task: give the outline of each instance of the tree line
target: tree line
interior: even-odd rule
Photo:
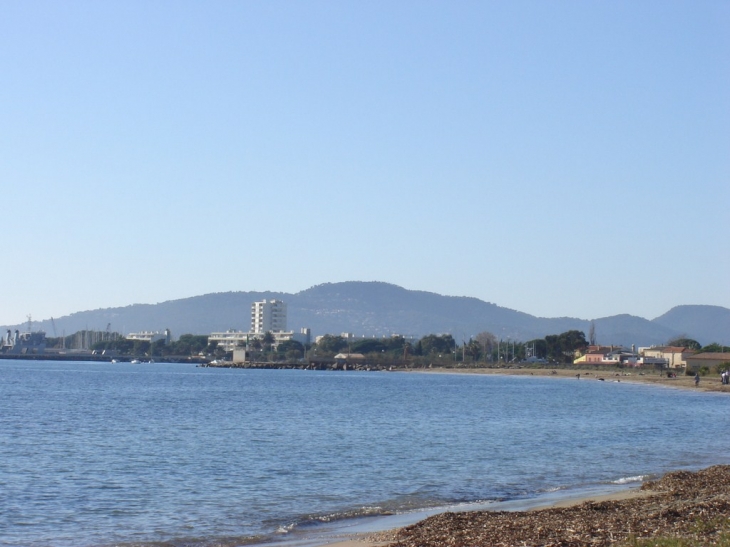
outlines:
[[[540,360],[558,363],[572,362],[576,353],[587,349],[588,343],[582,331],[573,330],[525,342],[499,339],[493,334],[485,331],[469,339],[458,340],[451,334],[429,334],[417,340],[408,340],[401,336],[378,339],[369,338],[352,341],[336,335],[324,335],[313,349],[323,355],[333,355],[337,353],[346,352],[393,359],[421,358],[437,361],[469,362],[473,363],[484,362],[519,362],[527,359]]]
[[[571,363],[577,354],[583,354],[590,344],[582,331],[570,330],[565,332],[527,341],[498,339],[494,334],[485,331],[467,339],[458,340],[451,334],[430,334],[418,339],[408,338],[398,335],[380,338],[347,339],[339,335],[326,335],[320,338],[317,343],[305,345],[293,340],[275,344],[273,334],[269,332],[258,338],[251,338],[248,348],[258,360],[289,361],[310,357],[332,357],[340,352],[362,354],[372,360],[385,361],[403,361],[410,360],[441,363],[507,363],[522,362],[527,360],[554,363]],[[117,333],[110,333],[88,347],[95,351],[111,351],[123,356],[182,357],[202,355],[215,358],[226,358],[226,352],[215,342],[209,343],[206,335],[182,334],[179,339],[166,344],[163,339],[152,343],[138,340],[128,340]],[[667,342],[671,346],[686,347],[696,351],[721,352],[728,348],[715,343],[702,347],[697,341],[681,335]],[[65,338],[47,338],[48,347],[71,347],[73,341],[81,336],[93,340],[90,335],[77,333]]]
[[[166,344],[164,339],[151,342],[140,340],[129,340],[121,336],[106,340],[102,340],[90,345],[89,349],[99,352],[113,352],[121,356],[152,357],[183,356],[196,356],[200,354],[222,357],[216,343],[209,344],[207,335],[184,334],[180,336],[178,340]],[[53,339],[47,339],[50,343],[49,347],[62,347]]]
[[[499,339],[487,330],[467,339],[458,340],[451,334],[429,334],[417,340],[408,340],[401,336],[395,336],[388,338],[367,338],[352,341],[336,335],[324,335],[313,349],[323,355],[332,355],[343,352],[356,353],[373,358],[378,357],[394,360],[402,359],[431,360],[438,362],[482,363],[512,363],[530,361],[560,364],[570,364],[577,356],[586,352],[591,343],[586,337],[584,331],[571,330],[527,341],[507,340]],[[710,352],[722,352],[727,348],[714,342],[703,347],[697,341],[684,337],[678,337],[667,342],[668,346],[686,347],[695,351]]]

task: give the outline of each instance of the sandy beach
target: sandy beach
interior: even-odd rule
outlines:
[[[444,512],[403,528],[371,534],[364,534],[324,544],[330,547],[538,547],[594,547],[634,545],[637,538],[678,537],[690,542],[681,545],[730,545],[730,465],[707,468],[696,473],[681,471],[666,474],[657,481],[646,482],[640,487],[605,495],[566,501],[525,511],[490,511]],[[704,376],[697,387],[692,376],[678,375],[672,378],[654,371],[641,373],[637,371],[606,372],[587,369],[556,369],[508,368],[474,369],[462,368],[417,370],[426,373],[454,373],[535,376],[558,378],[571,378],[577,381],[599,381],[645,383],[671,388],[730,393],[730,386],[722,385],[719,376]]]

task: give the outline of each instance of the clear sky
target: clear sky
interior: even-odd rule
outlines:
[[[470,296],[543,317],[568,316],[590,319],[626,312],[651,319],[680,304],[730,304],[730,2],[724,1],[285,1],[46,1],[0,2],[0,225],[2,229],[0,325],[58,317],[77,311],[162,301],[222,291],[299,291],[324,282],[375,280],[448,295]]]

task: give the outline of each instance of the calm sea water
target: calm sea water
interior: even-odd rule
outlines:
[[[628,483],[678,468],[695,469],[730,460],[730,435],[725,434],[730,397],[596,380],[458,375],[217,369],[171,364],[142,365],[0,361],[0,545],[64,547],[153,544],[189,546],[238,545],[275,538],[299,538],[353,518],[496,500],[527,500],[549,492],[568,492]]]

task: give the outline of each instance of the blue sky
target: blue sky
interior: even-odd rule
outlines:
[[[730,3],[722,1],[319,2],[127,1],[9,2],[0,3],[0,163],[3,246],[1,325],[60,316],[81,310],[158,302],[213,292],[263,290],[296,292],[326,281],[375,280],[448,295],[470,296],[536,315],[596,318],[627,312],[651,319],[682,303],[730,306],[730,216]]]

